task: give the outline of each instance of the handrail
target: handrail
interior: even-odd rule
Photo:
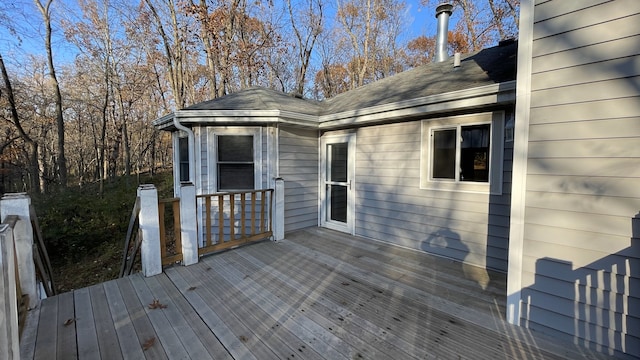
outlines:
[[[197,195],[195,199],[202,199],[203,205],[204,229],[203,238],[198,252],[201,255],[225,249],[233,248],[248,242],[260,240],[273,236],[272,221],[272,210],[274,189],[259,189],[261,190],[242,191]],[[250,207],[248,212],[246,206]]]
[[[130,275],[141,244],[141,237],[135,229],[139,227],[140,198],[141,197],[136,197],[130,218],[130,219],[124,245],[122,263],[119,275],[119,277],[123,277],[126,275]],[[131,242],[135,236],[135,242],[133,247],[131,247]]]
[[[53,296],[57,294],[57,292],[53,276],[53,271],[49,257],[44,243],[44,239],[38,221],[34,206],[30,204],[29,209],[34,235],[33,255],[36,268],[36,272],[40,275],[43,287],[47,296]]]

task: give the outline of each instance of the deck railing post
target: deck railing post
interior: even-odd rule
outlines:
[[[23,294],[28,295],[29,302],[28,307],[32,309],[38,306],[40,296],[38,292],[34,259],[33,255],[34,233],[31,223],[30,210],[31,200],[29,196],[24,193],[5,194],[0,201],[0,211],[3,223],[8,215],[16,215],[18,220],[13,230],[13,235],[15,244],[17,263],[17,267],[20,277],[20,284]]]
[[[0,224],[0,359],[20,359],[19,344],[18,303],[17,305],[16,279],[15,275],[16,267],[14,261],[14,240],[12,228],[7,224]]]
[[[183,265],[190,265],[198,262],[198,245],[197,222],[197,213],[195,187],[191,182],[183,182],[180,186],[180,221],[182,245]]]
[[[142,234],[141,255],[142,271],[144,276],[147,277],[162,273],[161,245],[160,244],[160,228],[157,191],[154,185],[146,184],[139,186],[137,192],[140,199],[139,227]]]
[[[275,183],[275,195],[273,218],[273,232],[274,240],[278,241],[284,239],[285,228],[284,219],[284,203],[285,205],[284,196],[284,180],[281,178],[276,178]]]

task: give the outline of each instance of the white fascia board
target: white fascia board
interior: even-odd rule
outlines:
[[[284,123],[315,128],[318,128],[318,116],[278,110],[182,110],[175,113],[182,123],[204,123],[212,125],[233,123],[235,125]]]
[[[515,103],[515,81],[507,82],[430,96],[382,105],[360,110],[322,116],[320,120],[320,129],[329,129],[337,127],[352,126],[391,120],[411,116],[428,115],[450,111],[500,104]]]
[[[171,113],[169,114],[164,116],[153,121],[152,120],[152,125],[157,128],[161,130],[170,126],[173,125],[173,118],[175,117],[175,113]]]

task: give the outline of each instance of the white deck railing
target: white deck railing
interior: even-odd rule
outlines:
[[[205,253],[235,246],[243,242],[254,240],[263,237],[271,237],[275,240],[282,240],[284,236],[284,181],[280,178],[275,180],[275,189],[258,190],[246,192],[205,195],[196,196],[195,187],[190,183],[181,183],[180,188],[180,198],[171,199],[174,214],[179,213],[179,219],[174,221],[175,239],[176,253],[181,253],[181,265],[190,265],[198,262],[199,256]],[[162,239],[165,232],[161,207],[165,205],[163,201],[159,201],[156,188],[152,185],[142,185],[137,189],[140,201],[139,226],[142,238],[141,253],[142,271],[145,276],[152,276],[161,273],[163,264],[169,259],[173,262],[177,255],[164,255],[163,249],[166,245]],[[228,208],[224,211],[225,200]],[[216,220],[220,223],[213,224]]]
[[[26,314],[26,310],[36,308],[42,295],[38,290],[33,253],[34,235],[32,220],[31,200],[26,194],[6,194],[0,201],[0,212],[2,219],[0,226],[0,359],[20,359],[19,343],[21,320],[18,314]]]

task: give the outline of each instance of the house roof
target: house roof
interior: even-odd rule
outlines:
[[[517,43],[513,41],[502,46],[493,47],[462,56],[460,67],[453,68],[453,58],[443,62],[426,64],[338,95],[325,101],[323,114],[331,114],[346,111],[367,108],[374,106],[445,93],[515,80]]]
[[[300,98],[278,91],[262,87],[252,87],[238,92],[187,107],[183,110],[272,110],[291,111],[311,115],[318,115],[322,106],[318,101]]]
[[[326,128],[351,126],[357,123],[375,122],[384,119],[393,119],[508,103],[513,103],[515,99],[515,86],[517,42],[513,41],[462,56],[460,67],[453,67],[453,58],[443,62],[426,64],[321,101],[300,98],[262,87],[253,87],[232,94],[193,105],[156,120],[153,124],[162,130],[174,129],[173,120],[177,119],[184,124],[235,124],[239,125],[271,122],[287,122],[299,125]]]

